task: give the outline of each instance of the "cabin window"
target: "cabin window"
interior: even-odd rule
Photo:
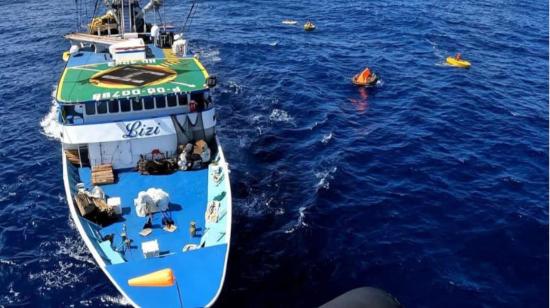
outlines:
[[[141,100],[137,99],[133,99],[132,102],[132,110],[137,111],[142,110],[143,108]]]
[[[155,97],[156,107],[157,108],[165,108],[166,104],[166,98],[164,97]]]
[[[154,99],[151,97],[147,97],[143,99],[144,107],[146,109],[154,109]]]
[[[75,112],[75,107],[71,105],[72,106],[62,106],[62,118],[64,122],[65,123],[70,122],[68,123],[73,123],[73,119],[76,113]]]
[[[97,103],[97,110],[98,114],[103,114],[107,113],[107,102],[105,101],[101,101]]]
[[[204,101],[204,94],[202,93],[198,93],[196,94],[192,94],[191,96],[191,100],[193,100],[197,102],[197,104],[201,105]]]
[[[131,111],[131,107],[130,102],[129,100],[120,100],[120,105],[122,113],[123,112],[127,112]]]
[[[196,107],[199,112],[204,110],[206,106],[205,105],[204,94],[202,93],[191,94],[191,101],[195,101],[196,103]]]
[[[117,100],[112,100],[110,101],[109,102],[109,113],[118,113],[119,111],[119,104]]]
[[[179,96],[178,94],[178,98],[179,104],[180,106],[187,105],[187,95],[185,94],[180,94]]]
[[[177,106],[177,99],[176,95],[168,95],[167,98],[167,103],[168,107],[173,107]]]
[[[87,103],[89,104],[85,104],[86,115],[94,115],[95,113],[95,103]]]

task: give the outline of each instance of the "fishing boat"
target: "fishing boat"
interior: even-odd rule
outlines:
[[[231,232],[232,207],[228,165],[216,134],[216,117],[212,94],[217,79],[209,75],[197,57],[188,50],[188,44],[182,32],[176,33],[174,27],[167,24],[148,23],[146,17],[152,14],[156,21],[163,3],[159,0],[152,0],[141,7],[139,0],[105,0],[105,6],[97,11],[104,15],[93,17],[86,30],[65,35],[71,45],[70,50],[63,55],[66,65],[59,81],[55,95],[62,151],[63,178],[70,214],[85,244],[99,267],[110,281],[131,305],[138,307],[207,307],[213,304],[221,292],[227,267]]]

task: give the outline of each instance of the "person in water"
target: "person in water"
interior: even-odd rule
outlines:
[[[455,58],[455,60],[459,61],[463,60],[462,59],[461,53],[456,53]]]

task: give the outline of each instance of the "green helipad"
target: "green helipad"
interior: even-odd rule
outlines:
[[[115,66],[105,63],[86,65],[66,68],[60,81],[56,96],[59,103],[77,103],[89,101],[106,100],[127,97],[133,97],[195,91],[205,89],[205,82],[208,74],[200,62],[192,57],[184,59],[152,59]]]

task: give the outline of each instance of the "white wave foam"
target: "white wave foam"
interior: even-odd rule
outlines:
[[[131,304],[130,303],[125,297],[121,296],[114,296],[104,295],[100,297],[100,300],[102,303],[115,304],[123,306],[128,306]]]
[[[325,134],[322,139],[321,142],[326,145],[327,144],[333,139],[333,134],[331,131],[329,134]]]
[[[265,202],[265,206],[270,209],[270,210],[274,212],[275,215],[283,215],[285,212],[284,208],[276,207],[271,206],[271,204],[274,199],[275,198],[271,197]]]
[[[105,295],[102,295],[79,301],[80,306],[93,307],[102,306],[106,307],[113,306],[130,306],[130,304],[127,299],[125,299],[122,295],[118,296]]]
[[[328,190],[330,187],[330,182],[333,178],[333,174],[337,171],[337,167],[335,166],[331,168],[331,169],[315,173],[315,175],[319,181],[316,186],[317,191],[321,189]]]
[[[56,254],[64,255],[68,256],[73,259],[81,262],[85,262],[95,266],[95,263],[88,250],[85,244],[81,240],[71,237],[65,236],[63,242],[56,242],[56,245],[58,245],[58,250],[57,248]]]
[[[8,293],[4,295],[0,298],[0,307],[4,307],[5,304],[10,305],[14,305],[14,306],[18,303],[25,301],[25,299],[21,297],[21,292],[17,291],[13,288],[13,282],[10,282],[8,286]]]
[[[57,115],[58,105],[56,101],[52,99],[52,101],[49,113],[45,115],[43,119],[41,120],[40,125],[42,129],[43,134],[50,138],[58,139],[59,141],[61,134],[61,127],[57,121]]]
[[[288,234],[292,233],[301,228],[307,227],[309,226],[305,221],[305,213],[306,207],[300,207],[299,210],[299,216],[297,221],[296,224],[289,229],[284,232]]]
[[[293,117],[290,116],[286,111],[279,109],[274,109],[271,113],[269,117],[270,120],[274,122],[285,122],[287,123],[293,121]]]
[[[78,265],[72,262],[58,261],[57,264],[49,265],[49,269],[45,269],[36,273],[30,273],[29,278],[31,281],[36,280],[40,280],[40,287],[37,289],[42,293],[46,291],[63,289],[68,287],[73,288],[80,283],[82,283],[83,277],[86,271],[82,269],[82,265]]]
[[[432,41],[428,39],[425,40],[432,46],[432,48],[433,52],[436,57],[442,59],[445,57],[444,52],[440,50],[440,49],[437,43]]]
[[[212,49],[210,50],[206,50],[200,51],[200,56],[201,60],[204,60],[212,63],[216,63],[221,61],[220,53],[218,49]]]
[[[228,86],[229,92],[231,92],[233,94],[239,94],[242,92],[243,88],[243,87],[236,82],[234,81],[228,81],[227,88]]]
[[[17,264],[14,262],[10,260],[4,259],[0,259],[0,264],[3,264],[12,266],[16,266]]]
[[[38,289],[40,293],[66,288],[68,287],[73,288],[84,281],[90,270],[94,270],[96,267],[94,262],[84,243],[74,235],[73,237],[65,236],[62,241],[44,242],[40,244],[41,264],[46,264],[47,268],[37,272],[29,273],[29,280],[35,280],[40,282],[40,286]]]
[[[280,207],[273,206],[271,205],[274,200],[274,197],[267,197],[265,193],[258,194],[260,195],[255,195],[248,199],[240,209],[241,210],[245,211],[246,214],[251,217],[255,217],[262,216],[267,214],[272,215],[283,215],[285,212],[284,208]]]

